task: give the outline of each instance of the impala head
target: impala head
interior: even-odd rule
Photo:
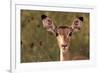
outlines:
[[[75,21],[74,19],[72,25],[68,27],[69,26],[61,26],[57,27],[49,17],[45,15],[42,15],[41,17],[42,19],[43,27],[48,31],[53,33],[57,38],[60,49],[67,50],[65,49],[69,50],[68,49],[70,42],[71,37],[73,32],[76,32],[80,30],[82,25],[83,19],[83,17],[79,17],[75,18]]]
[[[72,35],[72,31],[73,31],[71,27],[64,26],[60,26],[57,28],[56,35],[58,42],[60,48],[64,50],[67,50],[69,46],[70,42],[70,39]]]

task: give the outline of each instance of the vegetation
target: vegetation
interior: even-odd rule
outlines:
[[[62,25],[68,25],[68,26],[72,24],[72,23],[75,18],[75,17],[79,16],[83,16],[84,18],[84,20],[82,28],[78,33],[74,33],[72,36],[70,47],[71,57],[72,55],[72,57],[76,55],[77,56],[82,55],[88,57],[89,60],[89,13],[85,13],[71,12],[59,12],[47,11],[43,11],[27,10],[21,10],[21,15],[20,13],[21,17],[21,63],[34,62],[42,62],[55,61],[59,61],[59,48],[57,42],[56,37],[52,35],[52,34],[48,32],[43,28],[41,19],[41,15],[44,14],[52,18],[52,19],[57,26]]]

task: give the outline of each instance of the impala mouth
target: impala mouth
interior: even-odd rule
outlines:
[[[80,27],[75,27],[75,29],[80,30]]]
[[[63,54],[65,51],[68,51],[68,47],[62,47]]]
[[[62,45],[62,49],[64,49],[64,50],[68,48],[68,46],[66,45]]]

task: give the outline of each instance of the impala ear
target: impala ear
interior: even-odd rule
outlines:
[[[79,17],[77,18],[81,21],[83,21],[83,17]]]
[[[42,22],[43,26],[47,31],[54,32],[55,28],[55,26],[52,20],[51,21],[51,17],[50,19],[49,17],[45,15],[41,15]]]
[[[46,18],[48,16],[44,15],[41,15],[41,18],[42,20]]]
[[[78,17],[75,19],[74,20],[71,27],[72,27],[73,31],[75,31],[75,32],[80,30],[82,26],[83,20],[84,20],[83,17]]]

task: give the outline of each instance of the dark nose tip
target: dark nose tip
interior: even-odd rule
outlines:
[[[67,45],[62,45],[62,47],[67,47]]]

